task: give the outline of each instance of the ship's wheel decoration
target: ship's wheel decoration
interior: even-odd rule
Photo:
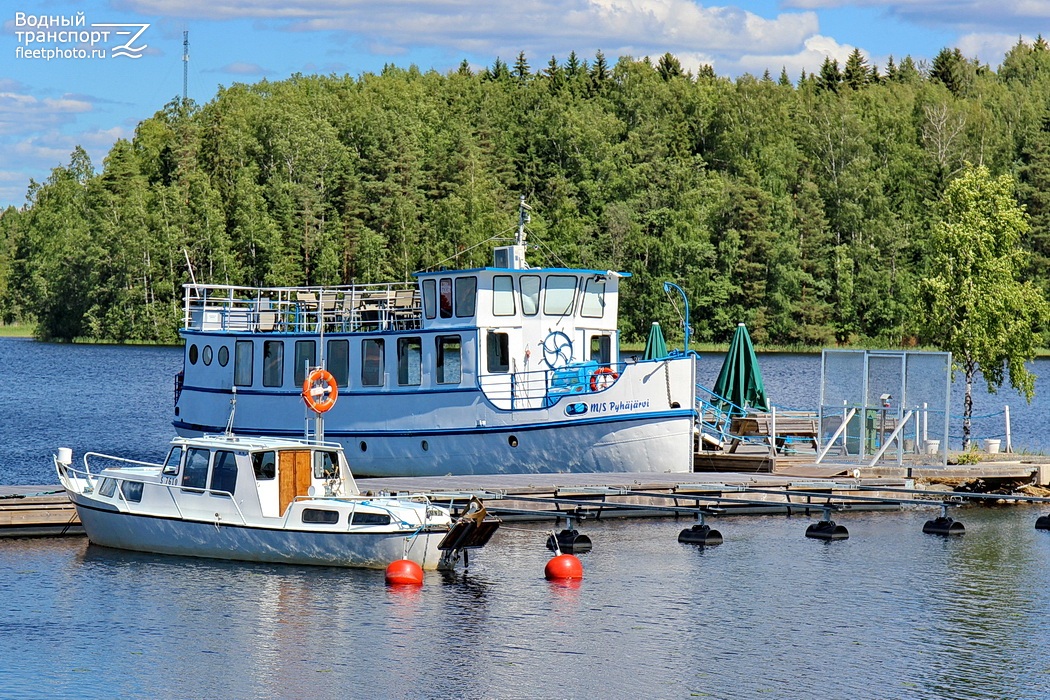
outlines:
[[[544,340],[542,344],[543,359],[545,363],[550,369],[554,369],[568,365],[571,362],[573,354],[572,342],[568,336],[562,331],[551,331]]]

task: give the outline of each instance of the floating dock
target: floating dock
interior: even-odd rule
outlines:
[[[64,489],[57,485],[30,485],[28,486],[0,486],[0,537],[61,536],[85,534],[73,505],[67,497]]]

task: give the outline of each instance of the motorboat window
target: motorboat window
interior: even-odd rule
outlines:
[[[452,278],[443,278],[439,280],[439,309],[441,318],[451,318],[453,313]]]
[[[182,486],[187,488],[204,489],[206,485],[207,481],[208,466],[210,457],[210,450],[199,448],[190,448],[188,451],[183,471],[182,482]]]
[[[224,345],[218,348],[217,354],[217,358],[219,363],[221,367],[226,367],[229,361],[230,355],[229,347]]]
[[[334,524],[338,523],[339,517],[339,512],[334,510],[307,508],[302,511],[302,522],[312,524]]]
[[[417,386],[421,384],[421,337],[403,337],[397,339],[398,369],[398,384],[404,386]]]
[[[487,368],[490,373],[509,372],[509,338],[508,334],[490,330],[487,336]]]
[[[205,366],[210,366],[213,358],[213,351],[211,345],[205,345],[202,354],[202,360]]]
[[[573,310],[577,281],[577,277],[573,275],[548,275],[546,283],[546,290],[543,307],[544,314],[554,316],[565,316],[571,314]]]
[[[253,381],[254,342],[250,340],[238,340],[235,346],[234,371],[234,384],[237,386],[251,386]]]
[[[493,277],[493,306],[492,311],[494,316],[513,316],[516,312],[516,307],[514,298],[513,279],[510,275],[497,275]]]
[[[461,338],[458,334],[448,336],[436,336],[436,380],[438,384],[460,384],[462,368]]]
[[[349,386],[349,340],[327,340],[326,361],[327,369],[334,377],[338,386],[342,388]]]
[[[360,512],[353,512],[350,525],[388,525],[391,521],[390,515],[382,513]]]
[[[325,450],[317,450],[314,454],[314,478],[321,479],[333,479],[338,478],[339,474],[338,463],[336,453]]]
[[[120,485],[121,492],[125,500],[136,503],[141,502],[143,490],[143,483],[134,481],[122,481]]]
[[[195,365],[197,362],[199,353],[198,348],[196,344],[191,344],[188,350],[188,358],[191,365]]]
[[[316,341],[312,340],[300,340],[295,342],[294,349],[294,380],[295,386],[302,386],[306,379],[309,368],[316,366]]]
[[[273,480],[276,475],[276,454],[273,450],[272,451],[258,452],[252,454],[252,462],[255,475],[257,481],[262,481]]]
[[[104,497],[112,497],[116,488],[116,482],[114,479],[104,478],[101,483],[98,493]]]
[[[183,452],[182,446],[173,446],[170,450],[161,473],[166,476],[172,476],[178,474]]]
[[[472,317],[476,314],[477,278],[473,276],[456,278],[455,282],[456,302],[455,311],[458,318]]]
[[[232,451],[222,450],[216,450],[213,462],[209,489],[213,492],[212,495],[226,496],[226,493],[213,493],[215,492],[227,492],[231,494],[235,493],[237,478],[237,471],[236,456]]]
[[[362,345],[361,383],[365,386],[384,386],[384,339],[363,339]]]
[[[608,335],[602,334],[596,334],[591,337],[590,348],[590,355],[589,359],[600,364],[607,364],[611,362],[611,339]]]
[[[587,279],[584,286],[584,292],[581,311],[582,317],[595,318],[603,318],[605,307],[605,298],[606,282],[605,278],[593,277]]]
[[[269,340],[264,342],[263,381],[263,385],[267,387],[280,387],[283,382],[283,353],[284,345],[283,341],[277,340]]]
[[[539,310],[539,296],[541,285],[541,277],[537,275],[523,275],[520,279],[520,286],[522,313],[527,316],[532,316],[537,314]]]
[[[422,281],[423,299],[423,308],[424,314],[427,319],[434,319],[437,313],[437,301],[436,280],[432,279],[427,279]]]

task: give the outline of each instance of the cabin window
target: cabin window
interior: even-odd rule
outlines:
[[[441,318],[451,318],[453,311],[452,280],[449,278],[444,278],[439,281],[439,309]]]
[[[198,348],[196,344],[191,344],[188,351],[188,355],[189,361],[191,365],[195,365],[198,359]]]
[[[263,385],[267,387],[278,387],[282,385],[283,381],[283,351],[284,345],[283,341],[276,340],[264,341],[263,380]]]
[[[179,467],[181,462],[183,450],[182,446],[175,446],[171,448],[162,470],[162,474],[168,476],[177,475],[179,471]]]
[[[321,479],[333,479],[338,478],[339,474],[338,463],[336,453],[322,450],[319,450],[314,452],[314,478]]]
[[[334,524],[338,523],[339,517],[338,511],[333,510],[310,508],[305,508],[302,513],[302,522],[312,524]]]
[[[422,281],[423,299],[423,308],[424,314],[427,319],[431,319],[435,318],[437,311],[437,298],[436,281],[432,279],[427,279]]]
[[[462,360],[461,349],[461,338],[458,334],[450,336],[436,336],[436,380],[438,384],[458,384],[461,380]]]
[[[116,486],[115,480],[108,478],[104,478],[99,488],[99,495],[106,497],[112,497],[115,492]]]
[[[251,386],[253,379],[253,369],[254,343],[248,339],[244,341],[237,341],[235,347],[234,370],[234,384],[237,386]]]
[[[417,337],[406,337],[397,339],[398,369],[398,384],[404,386],[418,386],[421,382],[421,339]]]
[[[541,278],[536,275],[525,275],[520,278],[522,313],[527,316],[531,316],[537,314],[539,310],[539,296],[541,284]]]
[[[576,276],[564,275],[550,275],[547,279],[543,310],[545,315],[564,316],[572,313],[574,302],[577,280]]]
[[[229,347],[225,346],[220,346],[217,352],[217,358],[219,363],[221,367],[226,367],[229,361]]]
[[[392,520],[388,514],[364,512],[354,512],[351,517],[350,525],[388,525]]]
[[[509,339],[508,334],[489,330],[487,337],[487,365],[489,373],[505,372],[509,371]]]
[[[493,307],[492,311],[494,316],[513,316],[516,312],[514,297],[513,278],[509,275],[498,275],[493,278]]]
[[[276,475],[276,456],[274,451],[252,453],[252,462],[255,475],[257,481],[262,481],[273,480]]]
[[[202,361],[206,366],[210,366],[213,358],[213,351],[211,345],[205,345],[202,354]]]
[[[584,286],[584,292],[581,313],[582,317],[595,318],[602,318],[604,314],[606,281],[604,278],[593,277],[587,279]]]
[[[590,360],[602,364],[607,364],[611,362],[611,338],[607,335],[595,335],[591,337],[590,350]]]
[[[120,489],[123,496],[126,501],[136,503],[141,502],[143,490],[143,482],[122,481],[120,485]]]
[[[294,351],[295,362],[294,377],[295,386],[300,386],[305,382],[308,372],[308,368],[316,366],[316,341],[312,340],[301,340],[295,342]]]
[[[474,316],[476,312],[476,301],[477,281],[477,277],[463,277],[455,279],[456,304],[455,311],[457,317],[461,318]]]
[[[326,361],[327,369],[334,377],[338,386],[342,388],[349,385],[349,340],[330,340],[327,342]]]
[[[361,381],[363,386],[383,386],[385,382],[384,371],[384,339],[363,339],[362,344],[362,354]]]
[[[224,496],[235,492],[237,477],[237,468],[235,455],[232,451],[220,450],[215,452],[212,468],[209,490],[213,491],[212,495],[220,495]],[[227,492],[225,493],[213,493],[215,492]]]
[[[183,472],[182,481],[182,487],[202,490],[206,487],[209,460],[210,456],[209,450],[198,448],[191,448],[188,451]]]

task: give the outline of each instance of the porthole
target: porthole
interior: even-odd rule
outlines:
[[[198,357],[198,349],[195,344],[191,344],[188,355],[189,359],[191,365],[195,365],[197,361]]]
[[[206,345],[202,352],[202,360],[206,366],[210,366],[213,358],[213,351],[211,345]]]
[[[359,443],[359,448],[361,452],[366,452],[367,450],[367,444],[364,440]]]
[[[422,440],[421,443],[421,447],[423,451],[428,451],[429,447],[428,441],[426,440]]]
[[[518,445],[518,440],[515,435],[511,435],[508,439],[508,443],[512,448],[516,448]]]
[[[223,367],[227,366],[229,359],[229,349],[227,346],[223,346],[218,349],[217,357],[219,364]]]

